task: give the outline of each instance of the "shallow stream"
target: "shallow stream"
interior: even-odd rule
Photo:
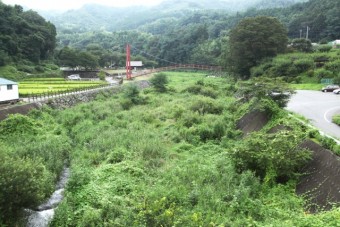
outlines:
[[[34,210],[27,209],[28,216],[27,223],[27,227],[47,227],[49,223],[52,219],[54,215],[54,211],[58,204],[62,201],[64,189],[68,180],[70,175],[70,171],[69,168],[65,167],[56,186],[56,190],[46,202],[40,205]]]

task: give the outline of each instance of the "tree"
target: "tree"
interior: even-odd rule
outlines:
[[[248,81],[241,81],[239,91],[241,96],[247,101],[251,100],[252,98],[256,98],[259,100],[264,99],[268,99],[273,101],[280,107],[285,107],[289,100],[291,96],[296,92],[288,86],[290,85],[286,83],[280,78],[258,77],[255,77]]]
[[[303,52],[312,52],[312,50],[313,50],[311,41],[308,39],[302,38],[298,38],[300,39],[293,39],[291,45],[293,49]]]
[[[235,28],[230,31],[229,44],[229,52],[226,59],[229,70],[242,78],[249,78],[250,74],[250,69],[260,63],[264,58],[273,57],[285,51],[288,41],[286,28],[282,25],[278,19],[272,17],[261,16],[253,18],[247,18],[241,21]]]

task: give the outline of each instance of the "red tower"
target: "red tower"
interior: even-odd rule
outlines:
[[[131,52],[130,47],[130,46],[128,43],[126,46],[126,76],[127,80],[131,80],[132,76],[131,65],[130,50]]]

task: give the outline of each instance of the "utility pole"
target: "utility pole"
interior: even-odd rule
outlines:
[[[308,39],[308,37],[310,28],[311,27],[307,26],[306,37],[307,41]]]
[[[300,29],[300,40],[302,37],[302,29]]]
[[[130,46],[128,43],[126,46],[126,76],[127,80],[131,80],[132,75],[131,70],[131,59],[130,55],[131,53]]]

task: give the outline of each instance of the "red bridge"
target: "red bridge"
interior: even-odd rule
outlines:
[[[178,65],[174,65],[163,67],[152,69],[143,70],[132,74],[132,78],[135,77],[146,75],[159,72],[166,71],[174,70],[179,69],[192,69],[208,71],[220,71],[223,69],[219,66],[200,65],[194,64],[176,64]]]

